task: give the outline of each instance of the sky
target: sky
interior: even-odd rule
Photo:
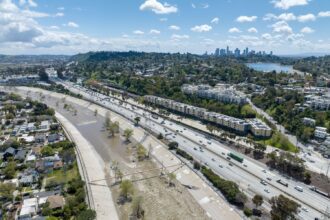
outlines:
[[[213,53],[216,48],[224,48],[228,45],[233,51],[236,47],[242,50],[246,47],[250,49],[266,51],[272,51],[277,54],[330,53],[330,0],[0,0],[0,54],[72,54],[103,50],[116,51],[126,51],[130,50],[152,52],[174,52],[202,54],[206,52]]]

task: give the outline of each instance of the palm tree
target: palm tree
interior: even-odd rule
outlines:
[[[141,119],[140,117],[135,117],[134,120],[136,125],[138,126]]]

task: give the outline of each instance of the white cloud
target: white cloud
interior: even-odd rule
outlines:
[[[26,5],[30,7],[37,7],[38,6],[37,3],[32,0],[19,0],[19,5],[21,6],[25,6]]]
[[[303,33],[307,34],[315,32],[316,31],[309,27],[305,27],[301,29],[300,32]]]
[[[241,32],[238,28],[234,27],[232,28],[231,28],[227,31],[230,33],[240,33]]]
[[[57,9],[61,11],[65,10],[65,8],[63,7],[58,7]]]
[[[216,17],[212,19],[211,22],[211,23],[218,24],[219,20],[219,19],[220,18]]]
[[[173,34],[171,37],[172,40],[177,41],[184,40],[185,39],[189,39],[190,38],[189,35],[181,35]]]
[[[60,28],[57,26],[50,26],[49,28],[54,30],[58,30]]]
[[[323,11],[318,13],[318,17],[330,17],[330,11]]]
[[[169,19],[165,18],[160,18],[161,23],[162,22],[165,22]]]
[[[155,29],[152,29],[148,32],[151,34],[155,34],[156,35],[160,34],[160,31]]]
[[[307,5],[309,1],[310,0],[273,0],[272,2],[276,8],[280,8],[286,10],[292,7],[296,6],[300,6]]]
[[[300,22],[315,21],[316,19],[315,15],[314,15],[310,13],[309,14],[298,16],[297,20]]]
[[[292,28],[289,26],[287,22],[283,21],[280,21],[276,22],[276,23],[272,25],[273,31],[273,32],[287,34],[292,34],[293,32]]]
[[[270,20],[277,20],[292,21],[297,19],[295,15],[292,13],[283,13],[277,16],[273,14],[269,13],[270,14],[266,14],[263,18],[263,20],[267,21]]]
[[[194,3],[193,3],[191,4],[192,8],[194,8],[195,10],[196,6]]]
[[[240,23],[247,22],[252,22],[256,20],[257,18],[257,16],[240,16],[235,20],[238,22],[242,22]]]
[[[138,35],[143,35],[144,33],[144,32],[140,30],[137,30],[133,31],[133,34]]]
[[[73,28],[77,28],[80,26],[74,22],[70,21],[72,22],[68,22],[65,26],[71,27]]]
[[[292,13],[284,13],[280,14],[277,18],[278,20],[282,20],[289,21],[296,20],[296,16]]]
[[[202,8],[205,9],[209,8],[209,4],[205,3],[203,5],[202,3]]]
[[[202,25],[197,25],[191,28],[191,31],[196,32],[208,32],[212,30],[212,27],[210,25],[204,24]]]
[[[268,33],[263,34],[261,37],[263,38],[261,39],[267,40],[271,40],[272,38],[272,36]]]
[[[258,33],[258,30],[254,27],[250,28],[248,30],[249,33]]]
[[[176,6],[173,6],[166,3],[163,4],[159,2],[156,0],[147,0],[140,6],[140,10],[150,10],[157,14],[163,14],[176,13],[178,10]]]
[[[168,29],[173,30],[180,30],[180,27],[175,25],[172,25],[168,27],[170,28]]]
[[[58,17],[63,17],[64,15],[64,13],[60,12],[57,13],[53,16]]]

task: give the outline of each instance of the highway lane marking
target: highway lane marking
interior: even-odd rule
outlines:
[[[95,120],[91,121],[82,122],[77,124],[79,126],[88,125],[93,124],[98,122]]]

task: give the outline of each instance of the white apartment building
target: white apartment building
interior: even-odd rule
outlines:
[[[244,95],[240,94],[231,86],[230,86],[223,84],[219,84],[215,87],[212,87],[208,85],[183,85],[181,89],[183,93],[190,95],[195,95],[201,98],[211,99],[216,100],[220,102],[227,103],[232,103],[241,105],[247,103],[247,99]]]
[[[327,128],[323,127],[316,127],[314,133],[314,135],[316,138],[323,139],[327,138],[329,135],[327,132]]]
[[[245,134],[249,131],[256,136],[263,137],[267,137],[271,136],[272,132],[271,128],[270,128],[264,123],[258,119],[251,120],[245,121],[247,120],[240,119],[225,115],[214,112],[208,112],[207,109],[193,106],[158,97],[154,96],[144,96],[145,101],[158,105],[189,115],[214,123],[222,127],[233,130],[238,133]]]
[[[330,110],[330,96],[325,95],[321,96],[313,95],[309,95],[305,96],[305,103],[310,107],[317,110]]]

